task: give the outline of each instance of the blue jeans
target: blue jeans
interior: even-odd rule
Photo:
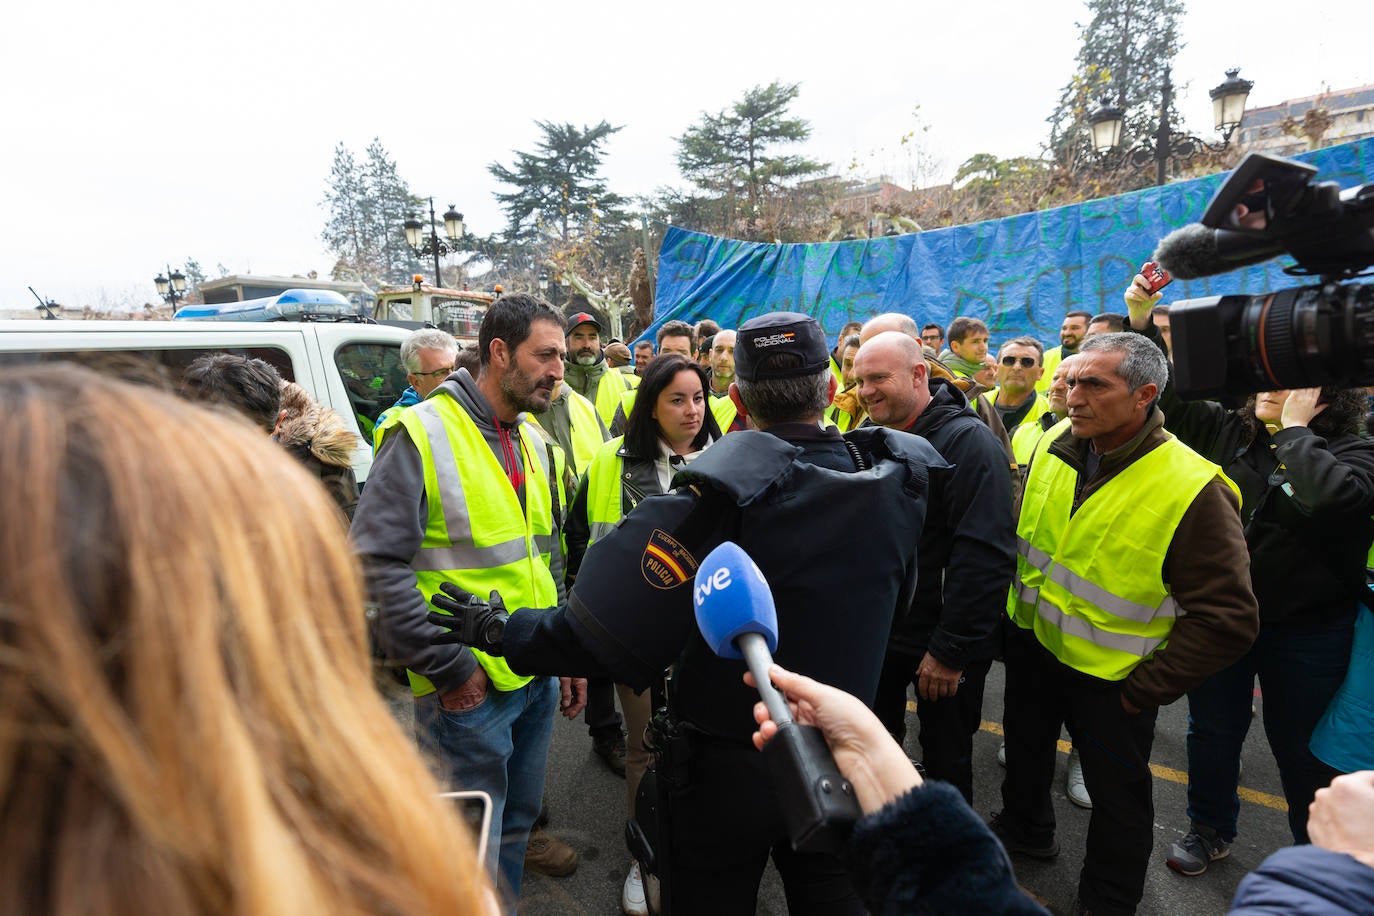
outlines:
[[[1189,727],[1187,742],[1189,772],[1188,815],[1193,823],[1209,826],[1228,842],[1236,837],[1239,811],[1238,772],[1242,746],[1251,723],[1254,681],[1257,675],[1263,692],[1263,718],[1268,743],[1276,759],[1287,804],[1290,827],[1295,843],[1307,843],[1308,806],[1316,792],[1339,773],[1316,758],[1309,749],[1311,734],[1342,682],[1350,659],[1354,621],[1353,612],[1314,626],[1261,626],[1257,640],[1245,656],[1189,692]]]
[[[486,697],[474,708],[458,712],[442,709],[436,693],[415,698],[415,734],[422,749],[437,759],[445,789],[485,790],[492,798],[493,808],[488,843],[488,866],[509,892],[512,901],[519,896],[528,837],[542,805],[547,755],[560,691],[556,678],[536,678],[524,687],[505,693],[488,686]]]

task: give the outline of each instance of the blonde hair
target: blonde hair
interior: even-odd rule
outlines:
[[[339,516],[322,487],[256,428],[172,397],[63,364],[0,371],[0,464],[7,482],[0,490],[0,836],[0,912],[93,913],[467,913],[487,909],[492,897],[472,844],[421,759],[373,689],[365,644],[362,586]]]

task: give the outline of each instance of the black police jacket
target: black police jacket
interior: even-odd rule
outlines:
[[[843,438],[812,424],[784,424],[767,432],[741,431],[725,437],[675,477],[673,492],[644,499],[616,528],[589,548],[566,609],[513,613],[505,631],[504,650],[508,662],[517,673],[609,677],[637,688],[647,687],[669,664],[677,663],[672,700],[675,716],[710,734],[747,741],[755,727],[751,711],[758,694],[743,683],[744,662],[717,658],[697,631],[692,600],[693,577],[700,559],[724,540],[734,540],[752,556],[772,588],[780,628],[777,663],[845,690],[872,704],[895,610],[907,607],[915,585],[917,545],[926,512],[930,475],[943,473],[948,465],[926,441],[902,432],[874,427],[847,434],[867,468],[859,471]]]

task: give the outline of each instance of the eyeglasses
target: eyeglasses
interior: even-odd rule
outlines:
[[[1037,363],[1037,359],[1030,357],[1017,357],[1008,355],[1002,357],[1000,361],[1002,366],[1010,368],[1018,365],[1025,370],[1034,367]]]
[[[441,378],[445,378],[455,370],[454,364],[446,367],[442,367],[426,372],[415,372],[410,374],[418,377]]]

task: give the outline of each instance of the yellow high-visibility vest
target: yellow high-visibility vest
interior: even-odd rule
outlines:
[[[1038,422],[1020,424],[1011,436],[1013,455],[1018,466],[1024,467],[1028,464],[1036,446],[1045,432]]]
[[[603,442],[602,426],[595,408],[587,399],[579,395],[569,387],[567,399],[574,477],[583,474]],[[547,440],[555,444],[552,417],[549,415],[549,427],[545,427],[536,417],[531,417],[546,434]]]
[[[589,532],[589,546],[610,531],[622,518],[622,477],[624,461],[618,453],[624,442],[624,436],[611,439],[602,445],[587,470],[584,485],[587,489],[586,509]]]
[[[1048,448],[1067,428],[1067,419],[1046,432],[1035,449],[1017,527],[1018,552],[1016,573],[1008,595],[1008,613],[1019,628],[1032,629],[1043,646],[1070,668],[1107,680],[1119,680],[1165,645],[1180,610],[1163,579],[1163,565],[1175,529],[1200,491],[1217,476],[1236,490],[1219,468],[1173,438],[1147,453],[1095,491],[1071,514],[1078,473]]]
[[[557,536],[553,523],[555,493],[562,504],[563,459],[561,449],[548,449],[540,433],[521,423],[518,434],[525,477],[525,510],[505,472],[474,421],[452,396],[441,390],[423,402],[389,416],[383,438],[402,425],[418,449],[422,461],[428,515],[422,544],[411,562],[418,587],[428,602],[443,582],[451,582],[484,600],[494,588],[499,591],[508,609],[556,606],[559,592],[549,567]],[[505,660],[470,648],[497,690],[512,691],[533,679],[513,673]],[[408,671],[413,692],[420,697],[436,690],[428,679]],[[551,491],[549,473],[556,474]],[[550,451],[556,466],[549,467]]]
[[[726,434],[738,416],[738,410],[733,401],[728,394],[723,396],[710,396],[709,401],[710,409],[716,420],[722,434]]]
[[[1047,391],[1052,379],[1055,370],[1064,357],[1062,346],[1049,349],[1044,352],[1042,360],[1042,375],[1035,385],[1037,391],[1043,393]]]
[[[598,383],[595,400],[596,409],[604,424],[609,428],[614,418],[615,412],[620,403],[623,392],[637,388],[638,378],[633,383],[628,376],[617,369],[607,366],[602,373]]]
[[[1037,391],[1031,395],[1033,402],[1026,415],[1017,426],[1008,428],[1008,433],[1033,423],[1038,427],[1038,420],[1044,414],[1050,411],[1050,407],[1047,398]],[[985,399],[992,409],[996,410],[996,401],[1000,388],[994,388],[978,396]],[[1018,455],[1018,462],[1022,461]]]

